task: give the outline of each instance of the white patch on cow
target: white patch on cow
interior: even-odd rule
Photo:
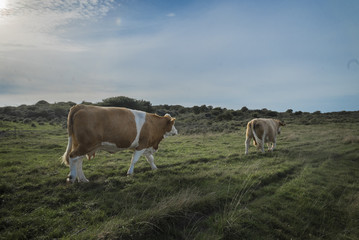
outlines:
[[[80,166],[81,168],[81,169],[79,169],[78,164],[79,160],[80,162],[84,156],[76,156],[78,157],[70,158],[69,160],[70,168],[70,172],[69,176],[67,180],[67,182],[71,182],[73,183],[78,177],[78,175],[79,171],[81,175],[80,177],[82,178],[82,174],[84,178],[84,176],[82,170],[82,163],[82,161]]]
[[[147,154],[149,155],[145,155],[146,158],[151,167],[152,171],[153,170],[157,169],[156,165],[154,163],[154,158],[152,154]]]
[[[147,149],[143,149],[138,151],[136,149],[134,152],[131,160],[131,164],[128,170],[127,174],[129,175],[133,175],[134,170],[134,166],[135,164],[139,159],[142,155]]]
[[[178,133],[178,132],[174,125],[173,124],[171,131],[167,132],[164,134],[164,138],[168,137],[169,136],[177,135]]]
[[[77,178],[79,182],[89,182],[89,181],[85,176],[83,172],[82,165],[83,159],[81,158],[77,160],[76,169],[77,167]]]
[[[136,127],[137,133],[135,140],[132,143],[130,147],[131,148],[136,148],[139,144],[139,139],[141,130],[145,122],[146,118],[146,113],[141,111],[133,110],[130,111],[134,114],[135,118]]]
[[[144,154],[145,155],[150,155],[154,154],[157,150],[156,150],[152,147],[148,148],[146,148]]]
[[[152,147],[148,148],[147,148],[143,154],[144,154],[147,160],[150,165],[152,170],[153,170],[157,169],[156,165],[154,163],[154,159],[153,154],[158,151],[156,150]]]

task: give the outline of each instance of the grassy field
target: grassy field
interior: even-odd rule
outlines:
[[[69,169],[58,160],[65,150],[67,143],[66,129],[46,124],[35,127],[24,124],[3,121],[0,126],[0,239],[52,239],[56,238],[71,239],[277,239],[358,239],[359,233],[359,125],[351,123],[333,123],[310,125],[289,124],[283,128],[275,152],[262,154],[252,147],[248,156],[244,155],[244,127],[233,133],[210,133],[199,135],[180,135],[164,139],[154,157],[158,170],[153,172],[143,157],[135,166],[135,176],[126,177],[132,153],[125,151],[113,155],[100,151],[93,160],[84,162],[84,172],[90,183],[66,185],[66,179]]]

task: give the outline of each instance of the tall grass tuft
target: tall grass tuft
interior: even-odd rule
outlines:
[[[359,136],[350,135],[345,137],[344,136],[343,142],[344,144],[359,143]]]

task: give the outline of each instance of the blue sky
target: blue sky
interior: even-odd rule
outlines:
[[[269,109],[283,112],[289,109],[312,112],[318,110],[325,112],[347,110],[359,110],[359,1],[329,1],[226,1],[205,0],[191,1],[140,1],[134,0],[112,1],[90,0],[75,1],[65,0],[0,0],[0,106],[27,104],[33,104],[40,100],[51,102],[72,101],[79,103],[83,101],[98,102],[106,98],[121,95],[150,101],[154,104],[179,104],[184,106],[209,105],[237,109],[246,106],[251,109]]]

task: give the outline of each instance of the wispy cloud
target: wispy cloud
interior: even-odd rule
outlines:
[[[7,11],[1,14],[0,35],[2,36],[0,39],[0,51],[23,48],[56,49],[63,51],[67,50],[71,51],[76,50],[82,50],[78,46],[74,47],[69,44],[69,40],[63,37],[66,33],[66,29],[71,25],[76,25],[83,24],[87,21],[96,21],[106,15],[114,5],[114,1],[110,1],[86,0],[82,1],[50,0],[45,1],[39,0],[12,0],[7,6]]]

